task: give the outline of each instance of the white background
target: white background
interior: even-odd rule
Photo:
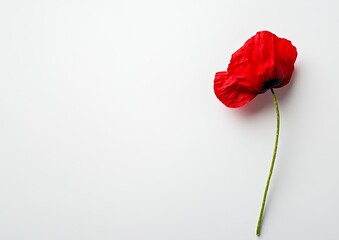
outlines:
[[[339,133],[338,88],[339,48],[338,1],[253,0],[163,1],[148,0],[138,1],[85,1],[75,0],[47,1],[1,0],[0,5],[0,240],[97,240],[243,240],[256,239],[255,229],[262,196],[272,154],[275,130],[275,112],[270,92],[259,96],[241,109],[228,109],[217,100],[213,91],[214,72],[225,70],[231,55],[250,37],[260,30],[270,30],[279,36],[292,40],[299,53],[291,85],[277,91],[281,109],[281,138],[260,239],[289,240],[339,239],[339,156],[338,137]]]

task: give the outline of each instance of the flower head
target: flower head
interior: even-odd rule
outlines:
[[[234,108],[241,107],[253,99],[259,94],[263,93],[272,88],[279,88],[284,86],[289,83],[294,69],[294,65],[297,55],[297,51],[290,41],[286,39],[277,37],[276,35],[268,31],[261,31],[246,41],[244,45],[232,55],[227,71],[217,72],[214,81],[214,90],[217,97],[222,103],[229,107]]]

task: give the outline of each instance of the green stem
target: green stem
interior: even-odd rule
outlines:
[[[275,162],[278,145],[279,134],[280,126],[280,116],[278,103],[276,95],[273,89],[271,87],[272,96],[273,94],[273,99],[276,111],[276,119],[277,117],[276,124],[276,133],[274,149],[272,160],[270,168],[268,177],[266,183],[266,185],[262,202],[261,207],[260,213],[257,225],[256,234],[258,236],[260,236],[261,227],[262,223],[264,209],[266,201],[266,199],[269,187],[272,174]]]

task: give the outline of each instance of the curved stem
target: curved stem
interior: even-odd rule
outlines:
[[[272,174],[275,162],[278,145],[279,134],[280,126],[280,115],[278,103],[276,95],[273,89],[271,87],[272,96],[273,94],[273,99],[276,111],[276,119],[277,117],[276,124],[276,133],[274,149],[272,160],[270,168],[268,177],[266,183],[266,185],[262,202],[261,207],[260,213],[257,225],[256,234],[258,237],[260,234],[263,216],[264,209],[266,201],[266,199],[269,187]]]

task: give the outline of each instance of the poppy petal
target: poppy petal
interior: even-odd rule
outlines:
[[[281,87],[289,83],[291,77],[294,69],[294,65],[297,55],[296,49],[289,40],[277,37],[275,34],[267,31],[261,31],[246,41],[244,45],[237,51],[233,54],[229,65],[227,71],[235,78],[242,80],[246,85],[249,88],[260,93],[268,89],[262,89],[266,81],[275,80],[273,79],[279,80],[280,84],[272,87]]]
[[[241,85],[239,81],[231,76],[226,72],[222,72],[217,72],[215,76],[214,83],[214,90],[217,97],[220,101],[228,107],[232,108],[236,108],[240,107],[244,105],[256,97],[257,94],[252,92],[245,87]]]

